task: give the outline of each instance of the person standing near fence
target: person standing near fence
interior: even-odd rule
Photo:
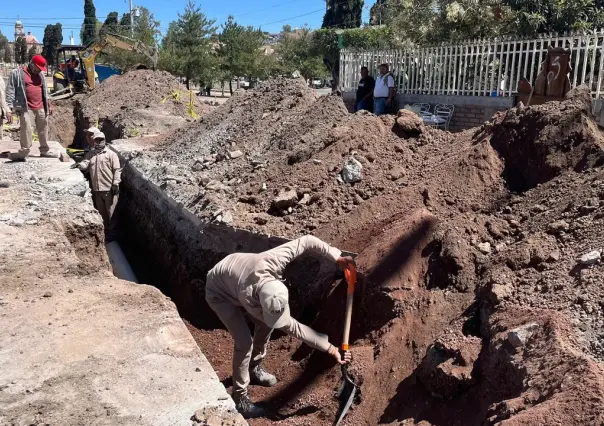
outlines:
[[[380,67],[380,75],[376,80],[373,94],[374,98],[374,113],[379,116],[386,114],[386,109],[393,106],[395,91],[394,77],[389,72],[389,68],[388,64],[382,64]]]
[[[361,79],[358,85],[356,96],[355,112],[362,110],[367,110],[371,112],[373,111],[373,94],[375,85],[375,81],[373,77],[369,75],[368,68],[364,66],[361,69]]]

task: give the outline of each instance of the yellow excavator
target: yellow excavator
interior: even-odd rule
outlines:
[[[81,50],[75,49],[80,66],[81,71],[70,76],[68,70],[68,65],[65,59],[57,58],[57,64],[61,63],[65,64],[65,69],[58,69],[53,76],[54,92],[50,95],[50,99],[55,100],[68,98],[74,95],[75,93],[86,92],[94,89],[97,83],[97,75],[95,69],[95,60],[98,54],[100,53],[108,46],[128,51],[141,53],[151,61],[153,69],[157,68],[158,56],[157,49],[148,47],[142,42],[125,37],[113,34],[105,33],[100,36],[100,38]],[[66,50],[60,48],[59,53],[62,52],[65,57]]]

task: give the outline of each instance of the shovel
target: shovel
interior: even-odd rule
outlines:
[[[337,395],[340,400],[341,411],[333,426],[338,426],[341,422],[352,404],[358,388],[349,375],[347,365],[345,364],[341,366],[342,374],[342,383]],[[356,270],[354,266],[349,266],[343,271],[347,282],[347,296],[343,340],[341,348],[342,352],[348,351],[349,347],[348,343],[349,339],[354,292],[356,281]]]

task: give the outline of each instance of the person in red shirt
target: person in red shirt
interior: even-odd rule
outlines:
[[[47,68],[45,58],[39,55],[34,55],[29,65],[16,69],[12,72],[7,89],[6,100],[11,112],[8,113],[8,121],[12,122],[12,112],[18,113],[20,120],[20,139],[21,149],[16,153],[11,153],[8,158],[14,161],[24,161],[29,154],[33,139],[33,125],[35,125],[40,145],[40,156],[57,158],[55,154],[50,151],[47,141],[48,137],[48,123],[47,118],[51,112],[47,96],[47,89],[44,74]]]

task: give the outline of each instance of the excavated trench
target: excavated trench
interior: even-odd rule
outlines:
[[[436,271],[447,267],[447,262],[437,262],[434,257],[442,249],[431,239],[430,224],[425,225],[409,235],[393,236],[389,255],[360,279],[355,301],[351,341],[356,341],[354,374],[362,384],[357,402],[361,404],[349,415],[350,424],[385,424],[411,417],[428,420],[433,424],[482,424],[492,403],[520,395],[519,382],[503,379],[505,386],[496,381],[485,381],[482,385],[473,387],[488,368],[492,377],[509,368],[509,364],[496,365],[489,343],[489,333],[484,317],[488,314],[471,293],[447,292],[442,290],[445,273]],[[260,252],[284,243],[284,239],[202,222],[148,181],[129,164],[124,170],[122,191],[118,208],[119,242],[140,283],[153,284],[173,300],[194,337],[226,386],[230,386],[232,344],[230,337],[204,300],[205,275],[226,254],[237,252]],[[263,401],[272,413],[269,418],[250,421],[251,425],[266,425],[278,421],[284,424],[331,424],[338,406],[334,393],[339,382],[339,371],[324,354],[311,352],[307,347],[280,333],[275,333],[265,364],[282,382],[274,389],[252,387],[251,394],[255,400]],[[297,319],[330,336],[330,342],[340,342],[345,300],[345,286],[340,272],[330,262],[310,254],[293,262],[284,275],[290,289],[292,313]],[[434,338],[455,321],[477,352],[475,356],[453,355],[446,350],[431,350]],[[467,376],[467,380],[455,380],[446,374],[433,378],[436,383],[449,380],[450,395],[439,395],[443,385],[423,382],[422,367],[431,362],[442,363],[453,357]],[[402,289],[393,285],[403,274],[411,274],[419,281],[426,280],[429,288]],[[424,359],[427,350],[435,353]],[[452,415],[460,421],[449,422]]]
[[[389,223],[384,235],[375,235],[376,245],[364,248],[358,259],[362,274],[355,299],[351,337],[356,351],[352,372],[361,384],[360,397],[347,419],[348,425],[405,424],[410,419],[435,425],[490,425],[509,418],[516,412],[505,401],[524,401],[528,405],[543,402],[552,395],[525,396],[529,374],[504,336],[508,327],[533,321],[532,317],[522,314],[506,318],[493,312],[489,292],[472,293],[468,286],[456,281],[461,272],[457,254],[449,252],[452,243],[434,237],[435,226],[427,213],[413,211],[401,226]],[[232,341],[204,299],[205,277],[209,269],[230,252],[262,252],[283,243],[284,239],[202,222],[128,164],[124,170],[122,190],[117,213],[120,235],[119,242],[139,281],[156,286],[173,300],[192,334],[226,386],[230,386]],[[284,424],[331,424],[338,406],[333,396],[340,379],[339,371],[324,354],[313,353],[294,339],[275,333],[265,365],[282,381],[277,387],[270,389],[250,387],[252,399],[264,402],[271,411],[270,418],[251,421],[251,425]],[[306,256],[291,264],[285,274],[291,297],[292,313],[299,320],[328,335],[334,344],[340,341],[345,299],[345,287],[340,274],[332,263],[314,256]],[[546,163],[549,147],[537,145],[535,151],[517,155],[509,140],[523,141],[525,137],[509,136],[508,132],[516,132],[516,118],[506,116],[498,134],[492,135],[491,144],[506,161],[503,174],[511,190],[524,191],[550,179],[571,163],[580,168],[601,164],[601,158],[588,151],[579,152],[564,165]],[[535,350],[532,356],[539,358],[559,349],[549,341]],[[545,320],[542,325],[544,338],[555,333]],[[76,106],[76,129],[82,130],[89,124],[79,120]],[[112,135],[111,124],[106,122],[102,128]],[[525,164],[527,158],[538,159],[537,164]]]

